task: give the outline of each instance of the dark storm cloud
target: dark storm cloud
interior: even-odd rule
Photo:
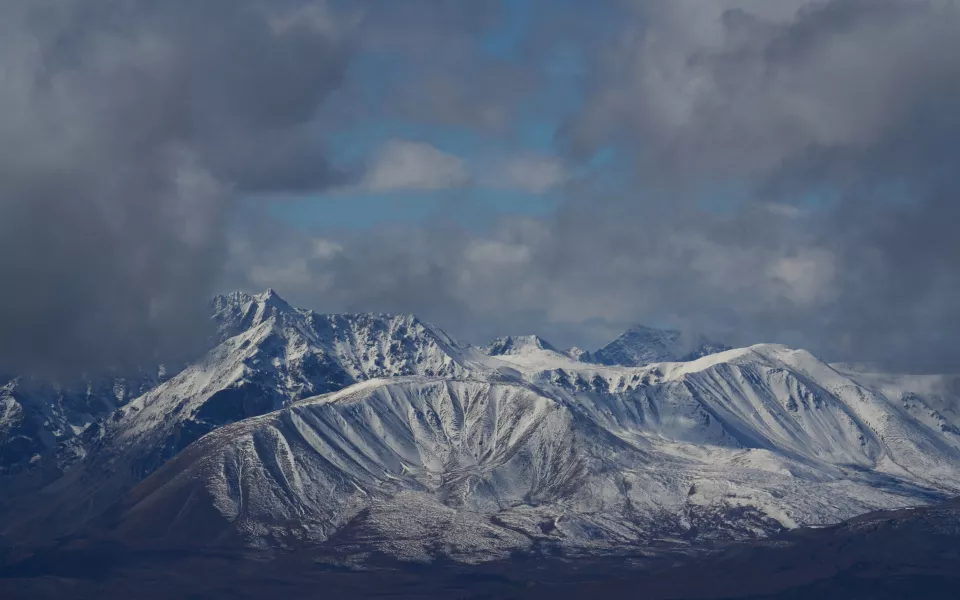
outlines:
[[[0,363],[4,370],[31,369],[68,372],[168,358],[204,338],[205,301],[222,269],[224,226],[232,197],[239,193],[323,188],[336,179],[314,137],[304,129],[328,94],[339,85],[346,60],[346,30],[322,3],[246,0],[86,1],[12,0],[0,6],[0,276]]]
[[[956,234],[960,119],[955,108],[960,95],[960,6],[948,0],[716,1],[640,0],[617,4],[629,10],[612,44],[597,43],[587,104],[560,140],[582,157],[612,143],[629,165],[612,165],[568,186],[568,201],[555,217],[508,221],[490,233],[442,234],[443,226],[429,226],[397,235],[344,241],[317,254],[288,283],[298,296],[330,310],[377,302],[384,310],[416,310],[467,336],[485,335],[493,323],[568,336],[579,326],[581,339],[592,341],[629,322],[667,323],[702,330],[738,343],[773,340],[806,346],[832,360],[881,361],[894,368],[956,370],[960,353],[960,280],[956,268],[960,247]],[[264,251],[257,259],[265,266],[280,255]],[[260,268],[263,284],[272,269]]]
[[[960,7],[952,0],[627,0],[596,3],[589,15],[538,1],[524,37],[505,60],[484,49],[484,36],[504,20],[501,3],[435,1],[330,3],[357,13],[337,14],[319,0],[13,1],[0,6],[0,282],[0,363],[9,368],[72,370],[146,361],[202,339],[203,301],[215,286],[276,287],[294,302],[326,310],[400,310],[418,312],[468,338],[530,331],[559,336],[556,342],[595,345],[632,321],[694,328],[736,343],[777,340],[808,347],[830,359],[875,360],[910,369],[955,370],[960,353],[960,294],[956,156],[960,156]],[[515,140],[518,109],[536,107],[553,84],[545,64],[574,47],[588,66],[570,85],[588,84],[584,105],[556,140],[572,162],[613,146],[618,159],[565,178],[564,203],[554,216],[506,220],[489,231],[456,228],[445,222],[330,237],[291,231],[256,212],[237,211],[233,198],[323,189],[344,177],[324,159],[324,133],[379,119],[398,119],[420,127],[451,126],[498,140]],[[225,224],[237,220],[247,226],[230,233]]]
[[[721,216],[700,215],[695,222],[667,218],[667,226],[710,241],[718,255],[747,251],[720,287],[739,281],[747,283],[736,295],[717,294],[718,285],[690,272],[690,262],[680,263],[678,272],[688,276],[684,288],[670,295],[686,312],[758,337],[789,338],[835,358],[873,360],[905,368],[955,370],[960,356],[960,285],[955,268],[960,246],[949,225],[958,218],[956,157],[960,154],[960,119],[951,107],[960,96],[960,8],[954,2],[835,0],[831,2],[758,3],[749,1],[710,3],[716,14],[699,15],[691,2],[637,2],[638,11],[648,28],[609,65],[612,83],[600,89],[578,126],[582,141],[608,139],[612,124],[626,125],[643,147],[642,180],[703,197],[731,183],[745,192],[740,206],[720,208]]]
[[[504,131],[518,103],[537,91],[542,79],[540,73],[521,61],[493,59],[484,50],[484,37],[508,22],[503,3],[468,0],[406,0],[399,2],[384,0],[366,0],[352,3],[362,13],[356,38],[358,51],[362,56],[344,92],[324,116],[332,125],[348,132],[355,124],[368,125],[372,119],[385,118],[429,126],[458,127],[481,131]]]

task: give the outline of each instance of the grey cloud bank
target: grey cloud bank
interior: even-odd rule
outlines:
[[[535,331],[589,346],[632,322],[669,323],[738,343],[773,340],[806,346],[830,359],[874,361],[909,370],[957,370],[960,288],[955,266],[960,248],[952,229],[958,218],[956,160],[960,153],[960,123],[953,107],[960,96],[960,9],[954,2],[834,0],[830,2],[654,1],[621,3],[630,17],[612,44],[598,43],[587,106],[566,127],[562,141],[578,157],[613,143],[630,161],[626,168],[568,183],[566,205],[552,218],[506,221],[492,232],[450,234],[448,224],[345,240],[338,255],[306,260],[303,280],[286,282],[296,299],[334,311],[354,307],[418,311],[468,337]],[[612,192],[606,178],[624,182]]]
[[[206,298],[218,289],[275,287],[293,303],[330,311],[412,311],[475,341],[508,333],[541,333],[556,343],[596,347],[630,324],[674,325],[732,343],[779,341],[807,347],[831,360],[877,361],[902,369],[955,371],[960,352],[960,299],[957,185],[960,150],[960,6],[948,0],[715,1],[657,0],[598,3],[596,12],[617,11],[616,28],[572,27],[545,2],[535,3],[534,32],[514,63],[485,60],[478,35],[503,17],[491,3],[357,3],[357,14],[340,14],[324,2],[53,2],[14,1],[0,7],[0,133],[0,278],[9,290],[0,301],[0,363],[31,368],[76,369],[150,360],[202,343]],[[355,183],[329,164],[323,148],[323,128],[379,116],[469,128],[494,136],[508,135],[510,112],[546,85],[535,60],[573,35],[587,52],[586,101],[555,141],[565,156],[505,174],[534,191],[562,185],[563,205],[547,218],[509,218],[486,232],[443,223],[314,236],[239,207],[235,197],[319,190]],[[358,51],[385,49],[420,66],[407,80],[385,82],[385,93],[375,102],[353,87],[346,72]],[[400,153],[385,163],[398,169],[356,175],[357,181],[423,188]],[[579,162],[605,146],[618,149],[616,162],[575,176]],[[456,162],[448,162],[431,190],[471,184]]]

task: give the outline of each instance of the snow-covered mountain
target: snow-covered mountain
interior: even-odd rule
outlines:
[[[547,371],[515,362],[466,378],[409,377],[375,380],[225,427],[203,438],[135,489],[125,501],[116,530],[129,538],[195,542],[232,539],[259,546],[286,546],[332,539],[346,531],[361,532],[357,548],[374,548],[408,558],[427,558],[438,550],[466,561],[504,557],[514,550],[559,547],[567,552],[620,549],[657,540],[752,537],[801,524],[830,523],[872,510],[926,502],[960,492],[960,437],[952,431],[960,421],[951,381],[935,378],[876,379],[837,372],[806,352],[765,345],[725,352],[686,363],[668,363],[639,368],[582,366],[571,360]]]
[[[730,349],[730,347],[710,341],[702,336],[697,335],[687,336],[676,330],[656,329],[638,325],[630,328],[620,336],[591,355],[593,361],[609,365],[636,366],[658,362],[687,361]]]
[[[679,362],[690,361],[711,354],[731,349],[731,347],[711,341],[700,335],[686,335],[677,330],[657,329],[638,325],[630,328],[617,338],[595,352],[591,352],[575,347],[562,352],[539,336],[533,335],[500,337],[479,349],[489,356],[536,354],[544,352],[557,353],[581,362],[635,367],[658,362]]]
[[[558,351],[550,343],[536,335],[528,335],[526,336],[509,336],[497,338],[489,344],[481,348],[484,353],[490,356],[496,356],[522,354],[534,351]]]
[[[630,365],[647,360],[634,351],[623,366],[584,362],[534,337],[502,339],[481,350],[463,345],[411,315],[322,315],[292,307],[270,291],[257,296],[231,294],[213,302],[221,340],[208,356],[89,427],[83,432],[83,457],[60,478],[0,517],[3,532],[13,540],[51,537],[95,525],[130,543],[246,544],[269,547],[327,543],[358,557],[374,549],[405,558],[424,559],[439,554],[470,561],[504,557],[515,551],[611,552],[646,544],[762,536],[782,528],[834,522],[872,510],[928,503],[960,492],[960,388],[955,377],[867,374],[827,365],[805,351],[767,344],[713,353],[688,361]]]
[[[75,529],[114,501],[122,493],[204,435],[224,425],[275,410],[299,399],[338,390],[369,378],[413,375],[458,377],[467,372],[459,345],[438,329],[408,315],[323,315],[291,307],[271,290],[256,296],[239,293],[218,297],[212,302],[222,341],[204,359],[111,413],[109,418],[87,424],[81,436],[82,445],[73,451],[87,457],[43,493],[26,499],[30,514],[51,515],[45,526],[51,534]],[[18,527],[31,527],[17,515]]]
[[[71,450],[79,450],[78,439],[90,425],[106,417],[119,407],[155,387],[167,377],[165,367],[160,367],[152,371],[123,376],[91,378],[70,386],[62,386],[32,377],[23,376],[3,378],[0,387],[0,475],[15,473],[33,468],[59,468],[59,463],[41,465],[43,459],[54,457],[66,462],[71,459]]]

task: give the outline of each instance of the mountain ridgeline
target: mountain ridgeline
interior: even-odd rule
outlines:
[[[40,543],[70,534],[95,534],[135,546],[333,548],[351,562],[375,552],[407,560],[453,559],[467,564],[502,559],[518,553],[588,555],[759,538],[801,526],[835,523],[870,511],[933,503],[960,493],[960,388],[956,377],[858,372],[826,364],[807,352],[770,344],[735,349],[675,332],[636,327],[597,352],[560,351],[538,337],[506,337],[480,348],[459,343],[434,326],[407,315],[325,315],[292,307],[271,291],[255,296],[239,293],[217,297],[212,306],[219,337],[204,359],[162,376],[147,376],[112,392],[65,393],[12,377],[0,393],[0,480],[10,492],[0,505],[0,533],[11,544]]]

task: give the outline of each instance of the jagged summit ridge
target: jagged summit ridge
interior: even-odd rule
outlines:
[[[213,319],[218,322],[226,333],[233,334],[253,328],[271,318],[277,317],[280,323],[299,323],[304,322],[332,331],[342,328],[348,323],[357,323],[369,329],[379,329],[396,330],[403,327],[427,334],[438,342],[452,349],[461,347],[460,343],[455,340],[438,327],[426,322],[412,314],[376,313],[352,313],[330,314],[318,313],[312,310],[294,308],[271,288],[259,294],[251,295],[240,291],[215,297],[212,304],[214,312]]]

